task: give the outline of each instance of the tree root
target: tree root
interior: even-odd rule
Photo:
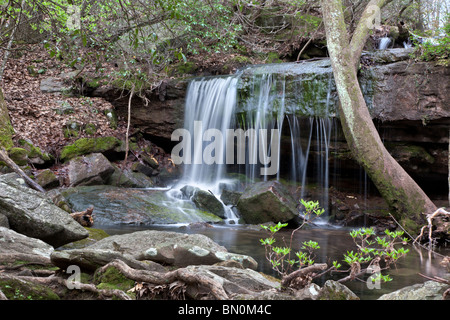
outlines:
[[[281,283],[282,287],[287,288],[291,286],[298,288],[304,287],[310,283],[313,278],[311,275],[316,272],[321,271],[327,269],[327,264],[323,263],[324,264],[315,264],[299,270],[293,272],[284,277],[283,278]]]
[[[419,242],[424,233],[425,228],[428,227],[428,234],[429,246],[430,250],[433,246],[432,231],[433,223],[432,225],[433,219],[435,219],[439,216],[443,216],[450,215],[450,212],[447,211],[442,208],[438,208],[434,213],[430,214],[428,214],[426,220],[427,218],[428,225],[423,226],[420,233],[413,242]]]
[[[119,270],[127,278],[140,282],[153,283],[151,284],[161,285],[171,283],[177,281],[182,281],[189,284],[196,284],[205,287],[210,290],[210,292],[214,299],[221,300],[227,300],[229,298],[222,285],[213,279],[194,273],[186,268],[182,268],[172,271],[164,273],[152,271],[134,269],[130,267],[122,261],[116,259],[99,269],[101,273],[111,266]]]

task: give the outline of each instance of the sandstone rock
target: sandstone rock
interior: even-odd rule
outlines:
[[[58,187],[60,184],[59,180],[53,172],[49,169],[45,169],[37,174],[36,177],[36,182],[40,185],[45,189],[49,189]]]
[[[158,264],[150,261],[146,262],[137,261],[133,257],[114,250],[109,250],[85,248],[83,249],[78,249],[55,251],[51,254],[50,258],[52,263],[62,269],[66,269],[69,265],[76,265],[85,270],[94,271],[98,268],[116,259],[122,260],[131,267],[136,269],[162,272],[166,271],[165,268]]]
[[[191,199],[199,209],[208,211],[216,215],[221,218],[225,218],[225,211],[224,206],[221,201],[216,198],[215,195],[210,192],[201,189],[196,187],[186,185],[180,190],[186,197]]]
[[[427,281],[423,283],[405,287],[394,292],[382,295],[378,300],[443,300],[443,293],[450,287],[448,285],[434,281]]]
[[[20,254],[22,258],[26,255],[34,256],[34,255],[46,258],[50,258],[50,254],[54,251],[54,248],[50,245],[38,239],[25,236],[25,235],[18,233],[13,230],[0,226],[0,254],[4,255],[13,254]]]
[[[351,290],[344,285],[336,281],[332,280],[327,280],[322,288],[316,298],[318,300],[360,300]]]
[[[222,261],[233,260],[238,262],[245,268],[257,269],[257,263],[254,259],[248,256],[227,252],[226,248],[219,245],[206,236],[198,234],[185,234],[181,233],[151,230],[140,231],[129,234],[111,236],[101,240],[89,247],[91,249],[97,249],[110,250],[119,248],[122,252],[134,257],[137,260],[150,260],[160,263],[178,266],[198,265],[203,264],[211,265]]]
[[[5,215],[8,219],[11,229],[28,236],[39,239],[55,247],[68,243],[86,238],[88,235],[87,231],[76,222],[69,214],[52,203],[52,201],[45,195],[32,189],[25,185],[25,182],[14,173],[0,176],[0,208],[0,214]]]
[[[68,169],[69,182],[70,186],[85,185],[91,185],[104,184],[112,174],[114,171],[113,167],[103,154],[98,153],[88,155],[76,158],[70,161]]]
[[[79,186],[62,190],[61,192],[74,211],[82,211],[91,206],[95,206],[95,223],[106,225],[117,224],[129,224],[140,225],[163,224],[183,223],[200,222],[220,222],[223,220],[215,215],[198,209],[188,201],[178,201],[168,197],[166,190],[152,190],[123,188],[107,185],[98,185],[96,186]]]
[[[249,224],[259,224],[272,221],[273,222],[286,222],[299,216],[296,208],[296,204],[287,191],[278,181],[268,181],[255,183],[249,186],[240,197],[237,207],[244,221]]]

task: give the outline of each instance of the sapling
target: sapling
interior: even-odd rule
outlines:
[[[362,228],[349,232],[356,246],[356,250],[346,251],[343,261],[350,267],[346,270],[338,270],[343,266],[337,261],[333,261],[330,267],[325,264],[316,264],[315,259],[315,251],[320,249],[320,245],[316,242],[311,240],[302,242],[301,250],[294,253],[295,257],[291,257],[292,253],[293,235],[306,224],[321,216],[324,212],[317,201],[304,201],[302,198],[301,202],[305,209],[303,223],[291,232],[289,243],[282,246],[276,246],[275,234],[289,224],[280,222],[271,226],[260,225],[271,234],[268,238],[260,239],[261,244],[265,246],[266,259],[270,262],[272,269],[280,275],[284,284],[303,287],[308,284],[315,278],[319,277],[326,273],[337,272],[349,273],[349,275],[339,280],[341,282],[357,279],[370,271],[374,273],[370,278],[371,282],[382,281],[387,282],[393,279],[388,275],[382,275],[380,271],[388,269],[399,259],[407,254],[409,250],[398,246],[407,244],[408,238],[402,238],[404,231],[392,231],[386,230],[384,237],[376,236],[374,228]],[[299,280],[293,281],[298,273]],[[316,271],[324,271],[317,275]]]

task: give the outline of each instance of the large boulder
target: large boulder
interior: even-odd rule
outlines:
[[[79,224],[65,211],[54,205],[50,199],[44,194],[34,190],[25,185],[25,182],[17,175],[13,173],[0,176],[0,213],[7,217],[11,229],[28,236],[39,239],[55,247],[59,246],[88,237],[88,232]]]
[[[64,162],[74,158],[82,155],[86,155],[92,153],[101,153],[106,155],[110,155],[116,152],[120,152],[120,148],[122,144],[120,140],[114,137],[98,137],[94,138],[83,138],[79,139],[70,145],[65,146],[61,151],[60,155],[60,159]]]
[[[40,260],[44,261],[49,258],[54,249],[52,246],[38,239],[29,237],[4,227],[0,227],[0,254],[3,257],[2,262],[9,256],[14,257],[15,260],[28,261],[36,261]]]
[[[244,268],[257,269],[257,263],[254,259],[248,256],[228,252],[227,249],[221,246],[206,236],[198,234],[187,234],[175,232],[149,230],[127,234],[111,236],[101,240],[90,246],[89,249],[118,250],[125,254],[132,256],[135,260],[149,260],[164,264],[179,266],[198,265],[203,264],[208,265],[225,261],[234,261],[239,262]]]
[[[257,224],[269,222],[286,222],[295,218],[298,217],[298,213],[295,202],[285,188],[277,181],[267,181],[255,183],[246,188],[246,189],[240,197],[238,202],[237,207],[244,221],[249,224]]]
[[[149,225],[154,224],[167,224],[201,222],[220,222],[222,219],[210,213],[198,209],[189,201],[177,200],[169,197],[166,190],[152,190],[123,188],[107,185],[99,185],[95,186],[79,186],[62,190],[61,192],[74,211],[82,211],[91,206],[94,206],[95,222],[102,225],[121,224]]]
[[[316,298],[318,300],[360,300],[359,297],[354,294],[349,288],[342,284],[336,281],[332,280],[327,280],[322,288]]]
[[[448,288],[449,290],[449,285],[441,283],[434,281],[427,281],[423,283],[405,287],[394,292],[382,295],[378,300],[443,300],[443,294]]]
[[[202,266],[188,266],[187,269],[198,275],[210,278],[222,284],[225,291],[229,296],[233,296],[238,295],[239,299],[244,298],[252,299],[261,292],[270,290],[275,291],[274,289],[280,286],[279,282],[271,280],[265,277],[260,273],[250,269],[244,269],[231,267],[217,266],[218,265],[210,266],[200,265]],[[200,299],[205,295],[205,291],[197,285],[194,287],[189,287],[187,290],[187,294],[194,299]],[[242,297],[239,295],[245,295]]]
[[[114,250],[108,250],[84,248],[85,249],[76,249],[56,251],[53,252],[50,257],[53,264],[61,269],[65,269],[71,265],[78,265],[82,270],[94,271],[98,268],[103,266],[116,259],[121,260],[134,269],[162,272],[166,271],[164,267],[151,261],[142,262],[135,259],[130,256]]]
[[[110,177],[113,173],[115,169],[104,155],[100,153],[88,154],[90,155],[75,158],[70,161],[68,168],[68,172],[69,182],[70,186],[85,185],[100,185],[105,183]]]

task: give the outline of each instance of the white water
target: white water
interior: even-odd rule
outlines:
[[[203,151],[213,143],[204,137],[205,130],[215,129],[221,132],[224,140],[222,145],[226,146],[226,129],[240,128],[244,130],[253,129],[258,133],[261,128],[269,134],[267,150],[261,150],[260,136],[256,133],[256,143],[246,145],[245,164],[233,167],[246,176],[244,186],[256,181],[274,179],[280,179],[280,169],[275,176],[261,175],[260,169],[265,165],[258,161],[251,163],[250,159],[258,159],[258,155],[264,154],[277,157],[278,163],[285,157],[281,149],[283,125],[287,127],[290,137],[290,158],[287,170],[290,174],[289,179],[301,189],[301,197],[305,198],[309,170],[317,190],[319,203],[328,211],[328,198],[329,176],[328,164],[331,132],[334,123],[329,118],[311,117],[306,121],[300,122],[297,116],[285,113],[285,91],[286,85],[284,77],[276,77],[269,72],[252,77],[251,105],[246,106],[245,120],[238,122],[236,112],[239,75],[220,77],[209,77],[194,79],[189,84],[186,98],[185,127],[191,134],[191,149],[187,151],[193,163],[183,165],[184,172],[181,180],[168,192],[174,201],[184,198],[180,189],[186,185],[195,186],[203,190],[210,190],[220,201],[220,195],[223,189],[238,189],[238,184],[244,182],[227,178],[227,170],[225,150],[215,150],[216,163],[207,164],[203,158]],[[231,208],[224,205],[227,223],[237,223],[239,218]],[[278,141],[272,141],[271,130],[278,130]],[[331,76],[330,78],[327,97],[327,113],[331,89]],[[271,144],[276,142],[277,149]],[[311,150],[315,154],[311,158]],[[201,121],[202,126],[197,125]]]
[[[383,37],[381,38],[380,39],[379,46],[379,50],[383,50],[387,49],[389,45],[390,45],[392,41],[391,38],[387,37]]]

